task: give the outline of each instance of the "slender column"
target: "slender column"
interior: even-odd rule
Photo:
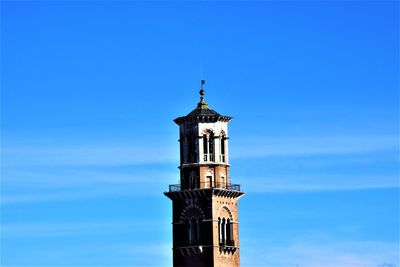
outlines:
[[[218,241],[220,245],[222,243],[222,239],[221,224],[221,218],[218,218],[218,232],[219,239]]]
[[[222,243],[225,244],[226,244],[226,222],[224,217],[222,220],[221,231],[222,229]]]

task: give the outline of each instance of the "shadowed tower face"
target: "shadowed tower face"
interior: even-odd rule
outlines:
[[[170,191],[163,193],[172,200],[173,216],[173,267],[185,267],[240,266],[238,220],[238,199],[244,194],[240,189],[239,185],[231,183],[229,174],[228,135],[228,124],[231,120],[231,117],[221,115],[208,107],[204,99],[205,92],[201,88],[200,95],[200,101],[195,109],[186,116],[176,118],[174,122],[179,125],[180,165],[180,184],[168,186]]]

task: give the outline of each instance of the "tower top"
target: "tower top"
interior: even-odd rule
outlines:
[[[201,79],[201,89],[199,92],[200,96],[200,100],[197,104],[197,107],[188,114],[186,116],[178,117],[173,121],[179,125],[180,125],[186,122],[198,121],[199,122],[212,122],[221,121],[228,122],[233,118],[231,117],[222,115],[210,108],[204,99],[205,91],[203,88],[205,81]]]

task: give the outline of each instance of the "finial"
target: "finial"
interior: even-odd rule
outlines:
[[[200,96],[200,100],[203,101],[204,100],[205,90],[203,89],[202,88],[199,92]]]
[[[200,96],[201,103],[204,99],[205,91],[203,88],[204,83],[205,85],[205,80],[202,79],[201,82],[201,89],[199,93],[200,93],[201,97]]]
[[[200,102],[198,104],[198,108],[204,109],[202,108],[208,108],[207,104],[204,100],[205,90],[203,88],[204,83],[205,85],[205,80],[201,80],[201,90],[199,91],[200,97]]]

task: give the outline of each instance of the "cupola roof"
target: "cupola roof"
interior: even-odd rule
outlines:
[[[199,93],[200,95],[200,100],[197,105],[195,109],[185,116],[179,117],[173,121],[179,125],[182,124],[186,122],[194,121],[207,122],[213,122],[220,121],[229,122],[232,118],[228,116],[224,116],[215,111],[208,106],[204,99],[205,92],[206,91],[202,88]]]

